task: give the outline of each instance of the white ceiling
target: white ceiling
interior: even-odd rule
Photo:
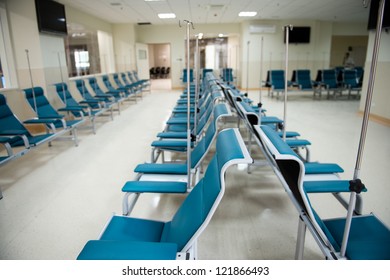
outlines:
[[[191,20],[194,24],[227,23],[236,23],[249,19],[237,17],[240,11],[257,11],[257,16],[250,19],[259,20],[277,20],[300,19],[343,22],[367,22],[368,18],[369,9],[363,7],[363,0],[165,0],[157,2],[147,2],[144,0],[57,0],[57,1],[75,8],[82,11],[100,18],[111,23],[132,23],[149,22],[154,25],[171,24],[177,24],[179,20]],[[174,19],[163,20],[158,18],[157,13],[175,13],[177,17]]]

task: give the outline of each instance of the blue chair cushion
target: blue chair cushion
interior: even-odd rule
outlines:
[[[390,231],[375,215],[368,215],[366,216],[355,216],[352,221],[346,252],[347,259],[356,260],[390,260]],[[324,223],[337,243],[341,246],[344,230],[345,218],[324,220]]]
[[[165,222],[147,220],[135,218],[126,217],[122,216],[113,216],[110,222],[99,240],[106,240],[129,241],[141,241],[156,242],[160,242],[163,229],[165,225]]]
[[[138,242],[130,241],[126,242],[122,241],[106,240],[92,240],[87,242],[82,251],[77,258],[77,260],[176,260],[177,244],[173,243]]]

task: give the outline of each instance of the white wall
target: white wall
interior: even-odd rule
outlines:
[[[114,24],[113,27],[114,47],[115,55],[115,59],[118,72],[122,72],[126,71],[135,70],[135,52],[134,48],[135,44],[135,30],[133,24]]]
[[[390,123],[390,95],[389,88],[390,66],[390,34],[384,31],[383,30],[381,37],[380,47],[378,55],[378,60],[377,64],[376,75],[373,93],[373,97],[371,107],[371,113],[388,124]],[[375,31],[369,31],[369,39],[365,69],[362,92],[362,95],[360,103],[360,111],[364,110],[367,91],[372,58],[375,35]]]

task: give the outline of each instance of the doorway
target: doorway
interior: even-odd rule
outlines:
[[[167,42],[162,44],[148,44],[149,56],[149,71],[151,82],[152,89],[172,89],[171,74],[171,46]]]

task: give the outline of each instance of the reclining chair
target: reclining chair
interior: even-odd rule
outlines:
[[[8,137],[7,142],[11,147],[27,147],[34,148],[42,144],[47,142],[49,143],[57,137],[59,136],[58,134],[50,133],[36,135],[32,135],[18,118],[14,114],[11,110],[7,103],[4,95],[0,94],[0,136],[4,137]],[[44,120],[42,123],[45,124]]]
[[[237,129],[228,129],[219,133],[216,145],[216,152],[208,166],[204,176],[190,192],[173,217],[171,221],[158,221],[121,216],[113,216],[105,228],[99,239],[88,241],[78,256],[78,260],[117,259],[125,260],[158,259],[197,259],[196,243],[199,237],[207,226],[216,210],[224,194],[225,188],[225,172],[232,164],[249,164],[252,160],[246,150],[242,139]],[[166,189],[171,189],[170,182],[159,182],[152,188],[150,192],[162,192]]]
[[[59,114],[55,108],[50,104],[48,100],[44,94],[43,88],[39,87],[24,89],[26,99],[28,103],[32,109],[37,115],[37,119],[28,120],[24,123],[29,124],[33,124],[45,122],[46,128],[53,133],[58,135],[62,135],[68,132],[71,136],[71,139],[74,140],[76,146],[78,145],[77,128],[86,121],[83,119],[67,120],[64,115]],[[67,113],[77,111],[80,109],[66,107],[58,110],[58,111]]]
[[[370,260],[390,260],[390,229],[373,214],[352,216],[349,233],[346,234],[346,225],[347,219],[344,217],[338,217],[323,220],[317,213],[309,197],[310,193],[359,193],[367,191],[367,190],[360,180],[315,180],[305,181],[306,172],[305,165],[282,140],[273,145],[272,154],[278,166],[277,175],[285,188],[293,203],[298,211],[299,216],[298,237],[295,256],[297,260],[303,258],[304,246],[306,228],[308,228],[326,259]]]
[[[82,96],[85,99],[80,102],[77,102],[69,91],[67,86],[64,82],[55,84],[57,94],[63,103],[66,108],[71,109],[70,111],[76,119],[83,119],[86,117],[88,117],[92,125],[92,130],[95,135],[96,133],[96,126],[95,121],[96,117],[101,116],[106,116],[106,112],[110,109],[110,113],[111,121],[113,118],[113,112],[112,103],[108,103],[103,99],[96,99],[90,96],[89,92],[85,89]]]

